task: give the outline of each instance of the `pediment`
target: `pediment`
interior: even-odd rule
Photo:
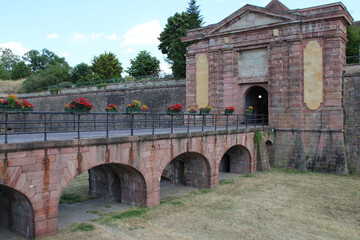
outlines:
[[[250,11],[241,15],[229,22],[219,29],[219,32],[233,31],[242,29],[256,27],[266,25],[274,23],[283,22],[284,20],[279,18],[273,17],[271,17],[262,13],[259,13]]]

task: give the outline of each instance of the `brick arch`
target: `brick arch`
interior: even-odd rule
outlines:
[[[34,217],[35,213],[33,205],[29,199],[22,193],[8,186],[0,184],[0,226],[3,227],[8,228],[12,231],[26,238],[31,239],[35,237],[35,226]]]
[[[90,194],[108,200],[113,200],[135,206],[147,206],[147,184],[143,174],[140,171],[133,167],[122,163],[106,163],[93,166],[89,166],[81,172],[77,172],[73,178],[64,185],[62,187],[59,193],[58,199],[60,200],[61,195],[70,182],[78,176],[86,171],[89,171]]]
[[[181,154],[180,154],[174,158],[167,161],[166,165],[162,168],[160,172],[162,177],[169,179],[173,184],[177,185],[181,184],[187,186],[198,188],[211,188],[211,166],[209,162],[205,156],[199,153],[195,152],[186,152]]]
[[[252,172],[252,164],[251,155],[249,151],[245,146],[241,145],[234,145],[225,152],[222,156],[221,160],[219,164],[219,172],[223,172],[238,173],[243,174]]]

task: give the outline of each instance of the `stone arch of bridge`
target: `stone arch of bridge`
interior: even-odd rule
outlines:
[[[173,184],[178,185],[183,185],[196,188],[211,188],[211,167],[209,162],[205,156],[199,153],[195,152],[185,152],[166,162],[165,167],[161,171],[161,178],[169,181]]]
[[[228,149],[223,155],[220,162],[219,167],[219,172],[235,173],[244,174],[251,173],[252,171],[252,166],[251,155],[249,151],[245,146],[241,145],[235,145]]]
[[[35,237],[35,233],[34,212],[33,205],[29,199],[25,195],[18,191],[10,187],[0,184],[0,227],[8,228],[10,230],[28,239],[31,239]]]
[[[125,164],[117,163],[107,163],[90,167],[75,175],[60,191],[59,200],[63,192],[70,182],[83,172],[88,171],[89,173],[89,191],[91,195],[104,199],[112,201],[116,201],[134,206],[147,206],[147,184],[143,174],[133,167]]]

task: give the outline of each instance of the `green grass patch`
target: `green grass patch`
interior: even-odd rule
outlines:
[[[113,215],[111,218],[115,220],[121,220],[131,218],[139,217],[146,213],[147,212],[147,208],[139,208],[137,209],[129,210],[124,212],[120,214]]]
[[[106,205],[105,208],[111,208],[113,206],[109,205]]]
[[[78,195],[72,194],[68,194],[64,193],[61,197],[60,199],[60,203],[72,204],[76,202],[81,202],[82,200],[80,196]]]
[[[198,193],[205,194],[209,193],[213,191],[212,189],[202,189],[198,191],[200,192]]]
[[[244,174],[243,177],[247,178],[254,177],[254,175],[252,174]]]
[[[235,182],[235,180],[234,179],[230,179],[228,180],[220,180],[219,183],[220,186],[232,184],[236,183]]]
[[[180,201],[171,201],[170,204],[176,206],[180,206],[184,204]]]
[[[72,227],[71,232],[79,232],[77,231],[86,232],[93,231],[95,230],[95,226],[89,223],[79,223],[81,224],[77,224],[73,229]]]

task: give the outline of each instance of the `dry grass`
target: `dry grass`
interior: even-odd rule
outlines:
[[[72,231],[76,226],[71,227],[45,239],[167,239],[299,239],[360,239],[360,177],[354,177],[314,173],[288,172],[276,169],[265,173],[258,173],[245,177],[241,176],[226,182],[210,191],[196,191],[182,197],[168,199],[159,206],[143,211],[140,215],[128,213],[126,218],[116,218],[120,213],[106,214],[91,222],[96,230],[90,232]]]
[[[0,80],[0,94],[6,95],[7,94],[17,93],[21,92],[22,83],[24,82],[26,78],[22,78],[24,79],[14,80]]]

